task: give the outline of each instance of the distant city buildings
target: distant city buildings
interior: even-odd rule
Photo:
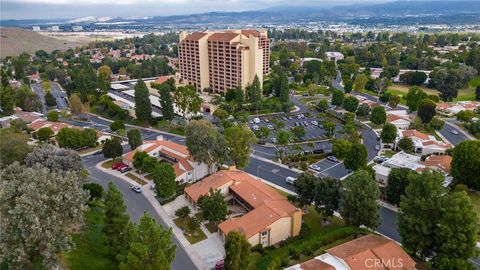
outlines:
[[[198,91],[203,91],[210,88],[214,93],[224,93],[229,89],[241,86],[243,89],[252,83],[256,75],[262,83],[264,75],[269,73],[270,42],[266,31],[248,30],[229,30],[217,32],[196,32],[189,34],[183,31],[180,34],[180,41],[178,45],[179,57],[179,64],[181,77],[195,86]]]
[[[73,27],[72,25],[72,30],[75,31],[83,31],[83,27],[78,25],[74,25]]]
[[[40,26],[33,26],[32,29],[32,31],[37,32],[41,31],[41,30]]]

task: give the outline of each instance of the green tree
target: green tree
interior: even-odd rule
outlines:
[[[202,212],[203,219],[207,220],[216,224],[225,219],[228,212],[227,204],[223,195],[219,189],[215,191],[211,189],[208,194],[200,197],[198,202],[200,208]]]
[[[357,109],[359,104],[359,100],[355,97],[353,96],[349,96],[345,98],[343,103],[343,107],[346,111],[354,113]]]
[[[71,224],[76,224],[82,221],[88,197],[88,193],[81,188],[82,179],[75,173],[59,173],[51,171],[40,164],[35,164],[31,166],[26,166],[15,163],[0,172],[0,213],[2,217],[0,221],[1,231],[0,251],[2,255],[2,262],[6,264],[8,269],[34,269],[38,268],[51,269],[59,265],[60,260],[58,255],[68,250],[71,244],[70,229]],[[48,194],[48,196],[39,196],[39,194]],[[28,189],[24,184],[28,182]]]
[[[340,213],[345,222],[349,226],[354,226],[358,227],[362,225],[368,228],[373,229],[377,228],[381,223],[380,210],[377,200],[380,195],[379,189],[372,177],[367,171],[359,170],[345,179],[342,183],[342,187],[340,190]]]
[[[424,99],[420,104],[418,110],[418,115],[424,124],[425,123],[429,123],[436,114],[436,103],[429,99]]]
[[[309,206],[314,202],[317,197],[315,188],[317,181],[317,177],[310,173],[301,173],[294,182],[295,189],[297,194],[297,199],[300,204],[301,208],[302,206],[306,211],[308,206]]]
[[[0,115],[6,116],[14,113],[14,109],[15,103],[14,94],[13,90],[10,85],[5,86],[1,85],[3,86],[0,86]]]
[[[248,86],[246,90],[247,92],[248,101],[254,104],[259,104],[259,101],[261,101],[261,91],[262,91],[259,79],[257,75],[255,75],[252,84]]]
[[[228,157],[238,168],[242,168],[247,166],[249,161],[251,150],[251,146],[255,141],[255,135],[250,130],[245,127],[241,127],[237,125],[238,126],[233,126],[226,129],[224,134],[225,140],[225,144],[227,149]]]
[[[136,84],[134,88],[135,90],[134,94],[135,96],[135,113],[138,120],[143,121],[150,121],[152,112],[151,102],[150,101],[148,88],[147,87],[143,80],[139,79]]]
[[[369,114],[371,109],[370,108],[367,104],[360,104],[356,112],[356,115],[360,117],[367,117]]]
[[[40,128],[37,132],[36,131],[37,137],[40,141],[46,141],[51,138],[54,134],[53,130],[51,128],[47,127],[42,127],[44,128]]]
[[[119,191],[117,187],[113,182],[109,182],[108,185],[104,200],[104,214],[105,212],[103,232],[106,236],[106,243],[110,248],[113,256],[122,253],[127,249],[129,241],[129,217],[125,212],[126,208],[122,192]]]
[[[127,131],[127,134],[128,142],[130,146],[131,150],[135,150],[135,149],[143,144],[143,141],[140,129],[136,128],[135,128]]]
[[[162,110],[163,119],[171,121],[174,117],[174,111],[172,98],[171,93],[175,89],[171,89],[171,85],[167,84],[168,83],[164,83],[159,85],[157,89],[159,90],[160,98],[161,112]]]
[[[473,189],[480,190],[480,141],[476,140],[474,141],[465,141],[455,146],[452,156],[451,170],[451,174],[457,182],[464,184]]]
[[[331,104],[337,106],[342,106],[343,103],[345,98],[345,93],[344,95],[343,91],[336,89],[332,89],[332,95]]]
[[[317,105],[317,108],[319,112],[326,112],[328,109],[328,101],[326,99],[322,99],[322,101],[321,99]]]
[[[276,133],[276,145],[280,146],[282,150],[280,150],[280,153],[281,157],[279,158],[282,158],[284,154],[287,155],[287,150],[289,142],[291,137],[291,133],[283,130],[280,131]]]
[[[119,270],[127,270],[131,269],[140,270],[152,269],[165,270],[169,269],[174,259],[176,247],[171,242],[172,234],[171,229],[165,230],[162,226],[157,224],[155,220],[149,214],[144,213],[141,218],[139,224],[135,226],[127,248],[126,256],[123,257],[119,265]]]
[[[362,93],[365,88],[365,86],[368,80],[367,76],[363,74],[360,74],[356,76],[354,83],[354,90],[357,92]]]
[[[428,94],[423,91],[420,87],[415,86],[410,88],[406,96],[406,103],[408,107],[411,111],[416,111],[420,105],[421,101],[427,98],[428,98]]]
[[[76,93],[74,93],[70,95],[69,100],[70,109],[72,113],[72,114],[77,115],[81,113],[83,109],[83,105],[80,98],[79,97]]]
[[[123,121],[121,120],[117,120],[113,121],[110,125],[110,128],[113,132],[121,130],[125,130],[125,125]]]
[[[263,126],[262,125],[256,133],[256,137],[258,138],[259,142],[265,142],[265,140],[269,137],[270,133],[270,129],[267,127]]]
[[[332,154],[336,157],[342,159],[346,157],[350,152],[350,148],[352,145],[353,144],[349,141],[344,139],[333,139],[332,142]]]
[[[348,153],[345,158],[344,163],[345,168],[355,171],[356,171],[364,167],[366,167],[368,154],[365,145],[357,143],[353,143],[349,149]]]
[[[221,164],[226,159],[225,146],[225,142],[218,130],[213,127],[211,123],[205,120],[194,120],[189,123],[186,128],[186,144],[190,154],[197,162],[202,162],[208,165],[209,172],[216,163]]]
[[[104,193],[103,188],[101,185],[94,183],[86,183],[82,185],[82,189],[88,192],[90,196],[89,199],[89,201],[91,201],[102,198]]]
[[[52,110],[47,113],[47,119],[48,121],[52,121],[54,122],[58,121],[59,115],[57,111]]]
[[[102,146],[102,151],[105,158],[110,158],[114,159],[121,156],[123,152],[123,149],[118,139],[116,138],[112,138],[114,139],[107,139],[104,143],[103,148]]]
[[[388,102],[388,103],[391,108],[395,108],[400,102],[401,100],[400,96],[396,95],[390,95]]]
[[[440,117],[434,116],[430,122],[429,121],[429,126],[436,130],[441,130],[444,126],[445,122]]]
[[[292,128],[290,132],[292,133],[297,140],[301,140],[302,137],[305,136],[306,132],[303,126],[296,126]]]
[[[48,144],[44,144],[33,151],[34,152],[29,153],[25,159],[25,164],[30,167],[33,167],[37,163],[48,169],[53,172],[60,174],[74,173],[79,176],[84,180],[86,176],[84,167],[83,162],[81,158],[77,152],[69,149],[59,148]]]
[[[333,136],[336,125],[335,123],[327,119],[325,121],[324,119],[322,126],[325,131],[325,135],[328,137],[329,137]]]
[[[457,119],[458,120],[464,122],[470,122],[475,115],[475,113],[473,111],[469,110],[463,110],[459,112],[455,115]]]
[[[405,138],[400,139],[398,143],[398,147],[403,151],[410,154],[414,154],[415,150],[414,144],[411,138],[407,137],[403,137]]]
[[[157,195],[161,198],[170,198],[176,195],[177,186],[176,179],[176,175],[172,165],[166,162],[158,162],[154,168],[152,173],[153,177],[153,181],[155,184],[155,191]]]
[[[144,162],[147,157],[149,157],[149,156],[146,152],[140,151],[138,151],[134,154],[133,159],[133,164],[134,168],[140,171],[142,171],[144,166]]]
[[[179,109],[182,113],[184,118],[190,117],[190,113],[194,115],[200,111],[200,107],[202,102],[202,100],[197,94],[195,89],[193,85],[189,85],[185,86],[179,87],[175,90],[174,100]]]
[[[337,211],[339,207],[340,195],[340,181],[334,178],[328,177],[322,177],[324,178],[319,178],[315,186],[315,207],[316,211],[320,213],[325,221],[329,218],[333,217],[335,211]]]
[[[249,263],[250,249],[250,245],[243,234],[239,232],[234,231],[230,231],[227,236],[225,242],[225,250],[226,254],[224,262],[224,270],[239,270],[246,269]]]
[[[45,103],[48,107],[52,107],[57,106],[57,102],[56,99],[51,92],[52,91],[47,91],[44,97],[45,99]]]
[[[380,125],[384,124],[387,118],[385,108],[382,106],[377,106],[372,109],[372,110],[370,118],[370,121],[375,124]]]
[[[416,174],[416,172],[407,168],[392,168],[388,176],[386,190],[385,189],[387,201],[397,206],[400,202],[401,197],[405,195],[406,189],[409,183],[409,178],[411,174]]]
[[[394,142],[397,135],[397,130],[396,126],[390,123],[385,123],[383,127],[381,132],[380,137],[381,138],[383,143],[385,143],[390,144]]]
[[[476,242],[478,230],[478,217],[473,207],[471,200],[465,192],[453,192],[444,199],[441,215],[438,221],[440,225],[436,231],[435,231],[439,245],[437,252],[436,258],[434,261],[434,266],[439,260],[439,258],[447,258],[451,262],[455,260],[460,260],[469,265],[469,259],[478,255],[476,249]],[[440,267],[436,269],[453,269]]]

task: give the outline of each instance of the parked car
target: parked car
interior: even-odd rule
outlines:
[[[257,117],[253,119],[253,122],[257,124],[260,123],[260,119]]]
[[[376,163],[380,164],[386,161],[387,159],[388,161],[388,158],[384,156],[379,156],[381,157],[377,157],[375,160]]]
[[[132,186],[131,188],[134,192],[138,193],[142,193],[142,190],[140,186]]]
[[[450,131],[452,132],[451,133],[455,135],[458,135],[458,131],[454,129]]]
[[[265,118],[264,121],[265,123],[269,123],[271,121],[267,118]]]
[[[267,128],[271,130],[273,130],[274,129],[273,125],[267,125]]]
[[[155,187],[155,183],[152,183],[150,187],[151,190],[155,190],[156,186]]]
[[[95,152],[94,151],[93,155],[99,155],[103,153],[103,151],[101,150],[99,150]]]
[[[334,156],[329,156],[328,155],[327,160],[329,160],[333,162],[338,162],[338,159]]]
[[[380,150],[380,145],[376,145],[375,148],[375,150],[378,150],[376,151]]]
[[[121,171],[124,167],[128,167],[129,166],[123,163],[121,163],[123,164],[116,168],[117,171]]]
[[[113,163],[111,167],[111,169],[115,170],[119,167],[123,165],[125,165],[121,162],[116,162],[118,163]]]
[[[252,127],[254,131],[258,131],[259,130],[259,126],[255,125],[252,126],[254,127]]]
[[[287,177],[286,178],[286,183],[291,184],[293,185],[296,180],[296,178],[289,176]]]
[[[317,126],[318,126],[318,122],[314,120],[315,121],[311,121],[311,124]]]
[[[122,173],[124,173],[131,170],[132,168],[129,166],[125,166],[121,168],[120,171]]]
[[[277,142],[276,138],[274,137],[269,140],[274,144]]]
[[[320,169],[320,167],[316,164],[312,164],[308,166],[310,167],[309,168],[313,169],[311,170],[319,171]]]

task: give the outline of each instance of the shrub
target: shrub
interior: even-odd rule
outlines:
[[[194,231],[198,229],[200,225],[200,223],[197,218],[193,217],[191,218],[190,218],[187,225],[189,230],[192,231]]]
[[[468,186],[464,184],[459,184],[455,185],[455,186],[454,190],[458,192],[465,191],[463,192],[468,192]]]
[[[180,218],[186,218],[190,213],[191,212],[189,207],[187,206],[185,206],[180,208],[175,211],[175,215]]]
[[[266,252],[264,247],[260,244],[255,245],[254,247],[252,247],[251,251],[253,252],[257,252],[263,255]]]
[[[89,200],[91,201],[95,199],[99,199],[102,198],[103,194],[103,188],[101,185],[94,183],[85,183],[87,184],[83,184],[82,188],[87,191],[89,192],[90,196]]]

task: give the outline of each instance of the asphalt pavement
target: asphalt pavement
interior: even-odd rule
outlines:
[[[456,127],[452,124],[446,121],[444,127],[438,132],[444,137],[454,146],[466,140],[469,140],[469,137],[466,136],[459,127]],[[454,134],[453,135],[452,130],[456,130],[459,134]]]

